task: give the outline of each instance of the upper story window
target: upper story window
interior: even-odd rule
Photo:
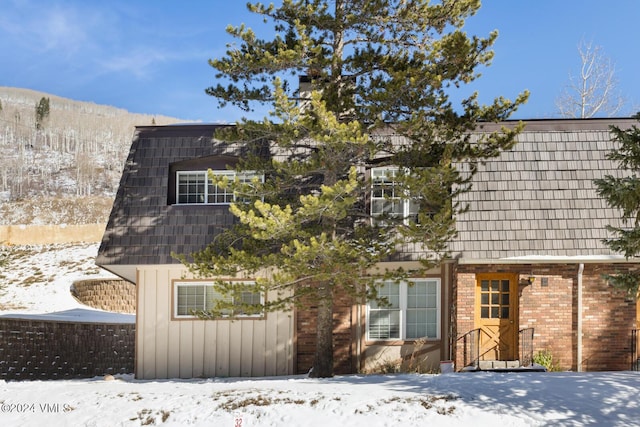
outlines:
[[[216,205],[230,204],[236,201],[243,200],[242,196],[235,193],[229,188],[223,188],[212,180],[209,176],[207,171],[176,171],[176,200],[178,204],[218,204]],[[225,170],[217,170],[212,173],[218,177],[224,177],[231,181],[238,178],[241,183],[250,183],[256,177],[263,183],[264,177],[253,172],[243,172],[239,173],[235,171]]]
[[[411,220],[415,220],[419,211],[419,204],[400,188],[396,180],[400,170],[398,167],[380,167],[371,169],[371,204],[370,202],[371,215],[374,219],[383,217],[400,218],[406,223]],[[378,220],[384,221],[383,218]]]

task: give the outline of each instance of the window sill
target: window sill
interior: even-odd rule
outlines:
[[[407,340],[365,340],[365,346],[393,346],[414,345],[419,339],[409,339]],[[425,341],[427,343],[438,343],[442,340],[439,338],[426,338]]]
[[[171,320],[174,321],[235,321],[241,321],[262,320],[266,320],[266,315],[257,315],[255,316],[232,316],[234,317],[225,316],[214,319],[201,318],[196,316],[172,316]]]
[[[230,203],[171,203],[173,204],[168,204],[168,206],[177,207],[183,207],[206,206],[210,207],[211,206],[224,206],[228,207],[232,204]]]

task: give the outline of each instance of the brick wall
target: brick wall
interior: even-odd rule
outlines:
[[[113,312],[134,314],[136,309],[136,290],[135,285],[127,281],[118,279],[111,280],[99,279],[92,279],[90,280],[80,280],[73,283],[71,290],[72,294],[77,300],[86,305],[94,308]]]
[[[544,350],[550,351],[556,363],[564,370],[576,369],[575,353],[577,332],[577,299],[576,294],[578,269],[578,265],[541,265],[539,266],[525,266],[522,280],[524,281],[531,275],[536,278],[532,284],[523,287],[519,301],[519,328],[534,328],[534,353]],[[518,266],[513,271],[518,272]]]
[[[519,283],[524,284],[529,276],[536,277],[533,285],[520,286],[519,309],[519,329],[531,327],[535,329],[534,342],[534,353],[541,350],[549,350],[562,370],[577,370],[578,300],[577,291],[578,264],[540,264],[522,265],[457,265],[455,272],[454,302],[457,308],[455,329],[458,337],[474,328],[476,273],[514,273],[519,275]],[[602,275],[638,266],[594,264],[585,264],[583,275],[583,317],[582,370],[629,370],[631,330],[636,327],[636,303],[625,299],[625,294],[608,285]],[[463,348],[459,340],[456,349],[456,367],[462,367]]]
[[[134,373],[135,324],[106,324],[58,322],[0,318],[0,380],[31,380],[83,378],[121,373]]]
[[[352,327],[356,320],[352,318],[352,301],[349,297],[345,296],[334,299],[333,321],[334,325],[333,337],[334,351],[334,374],[354,373],[357,369],[353,357],[353,346],[355,345]],[[317,305],[305,303],[305,308],[296,310],[296,373],[307,373],[313,365],[316,345],[317,315]]]
[[[629,370],[631,365],[630,348],[630,330],[636,327],[636,302],[627,300],[624,292],[617,290],[606,284],[602,274],[612,273],[611,269],[604,265],[592,265],[586,264],[583,276],[583,369],[591,371],[614,370]],[[618,269],[626,269],[624,266]]]

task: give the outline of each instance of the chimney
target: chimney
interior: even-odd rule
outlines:
[[[299,107],[302,112],[309,108],[311,97],[311,93],[313,89],[313,81],[321,77],[314,78],[307,75],[300,75],[299,78]],[[352,76],[345,79],[343,75],[343,82],[351,88],[355,88],[356,82],[356,78]],[[344,112],[341,118],[345,119],[352,116],[353,111]]]
[[[309,108],[311,96],[312,86],[312,80],[309,76],[305,75],[301,75],[299,78],[299,106],[301,111],[305,111]]]

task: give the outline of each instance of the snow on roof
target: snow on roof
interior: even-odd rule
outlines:
[[[545,263],[552,264],[567,263],[571,264],[582,263],[611,263],[634,262],[639,262],[637,258],[628,259],[621,255],[582,255],[568,256],[546,255],[523,255],[519,256],[489,259],[471,259],[461,258],[457,261],[461,264],[512,264],[533,263],[538,264]]]
[[[131,324],[135,323],[135,315],[109,312],[99,310],[80,308],[50,313],[10,313],[0,315],[0,318],[10,319],[33,320],[84,323],[104,323],[127,324]]]

